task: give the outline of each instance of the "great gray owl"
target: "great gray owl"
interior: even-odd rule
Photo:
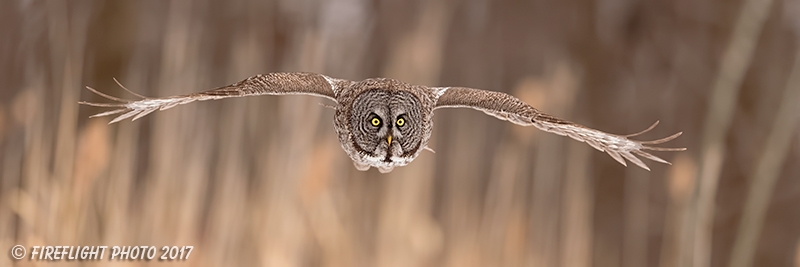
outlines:
[[[375,166],[382,173],[390,172],[395,166],[405,166],[415,159],[426,146],[432,133],[432,118],[435,109],[465,107],[479,110],[500,119],[524,126],[532,125],[541,130],[569,137],[586,143],[599,150],[604,151],[621,164],[627,166],[625,159],[645,169],[650,170],[636,155],[659,162],[670,163],[642,150],[667,151],[680,151],[686,148],[663,148],[650,146],[670,141],[680,136],[680,132],[665,138],[652,141],[636,141],[627,138],[652,130],[658,122],[640,133],[628,135],[616,135],[588,128],[541,112],[522,101],[505,93],[460,87],[431,87],[409,84],[389,78],[373,78],[360,81],[349,81],[312,73],[271,73],[251,77],[239,82],[211,90],[185,95],[157,98],[145,97],[120,87],[143,99],[137,100],[127,100],[110,96],[88,87],[93,92],[101,96],[121,103],[101,103],[79,102],[84,105],[119,108],[91,116],[97,117],[123,113],[109,123],[114,123],[131,117],[135,120],[157,110],[162,110],[200,100],[209,100],[256,95],[304,94],[326,97],[336,101],[334,127],[343,148],[353,161],[356,168],[363,171]]]

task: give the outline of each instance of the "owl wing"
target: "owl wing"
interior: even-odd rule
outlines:
[[[87,89],[103,97],[120,103],[92,103],[83,101],[79,104],[101,107],[112,107],[117,109],[97,114],[90,117],[105,116],[122,113],[109,123],[114,123],[131,117],[135,120],[157,110],[165,110],[183,104],[187,104],[195,101],[212,100],[234,97],[239,97],[259,95],[271,95],[302,94],[326,97],[335,101],[340,90],[347,85],[350,81],[332,78],[324,75],[309,73],[271,73],[269,74],[256,75],[236,83],[210,90],[185,95],[157,98],[144,97],[129,90],[118,83],[125,90],[141,98],[137,100],[127,100],[107,95],[87,86]]]
[[[627,138],[642,134],[651,130],[657,125],[658,121],[645,130],[635,134],[625,135],[612,134],[593,129],[540,112],[526,103],[510,95],[503,93],[470,88],[456,87],[432,88],[436,99],[435,108],[458,108],[462,107],[476,109],[502,120],[506,120],[519,125],[528,126],[532,125],[544,131],[570,137],[581,142],[585,142],[596,149],[609,154],[614,159],[627,167],[625,159],[645,169],[650,170],[637,156],[666,164],[670,163],[643,150],[662,151],[682,151],[686,148],[664,148],[650,146],[667,142],[680,136],[682,132],[660,139],[651,141],[642,141],[632,140]]]

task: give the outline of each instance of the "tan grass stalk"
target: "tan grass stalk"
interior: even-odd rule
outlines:
[[[798,118],[800,118],[800,105],[798,101],[800,97],[800,50],[798,50],[781,102],[761,155],[759,159],[754,172],[750,178],[750,184],[748,193],[730,260],[730,267],[743,267],[752,266],[753,260],[763,226],[769,202],[787,156],[791,144],[792,134],[798,127]]]
[[[693,267],[704,267],[710,265],[711,251],[711,240],[717,187],[726,151],[724,141],[732,120],[737,97],[743,80],[745,72],[750,64],[757,42],[773,1],[769,0],[746,0],[742,5],[734,26],[729,44],[723,54],[719,72],[714,83],[709,99],[709,109],[706,116],[703,132],[701,152],[701,164],[698,177],[698,184],[693,205],[695,209],[694,218],[694,250]]]

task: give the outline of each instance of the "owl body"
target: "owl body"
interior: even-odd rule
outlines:
[[[661,139],[650,141],[640,141],[627,139],[653,129],[658,122],[640,133],[628,135],[609,134],[543,113],[515,97],[501,92],[461,87],[431,87],[411,84],[388,78],[372,78],[359,81],[352,81],[311,73],[270,73],[250,77],[234,84],[192,94],[157,98],[144,97],[128,90],[120,84],[123,89],[141,98],[137,100],[128,100],[110,96],[88,87],[93,92],[103,97],[121,103],[101,103],[79,102],[86,105],[102,107],[112,107],[117,109],[97,114],[91,117],[121,114],[109,123],[114,123],[131,117],[135,120],[155,111],[168,109],[179,105],[198,101],[258,95],[274,95],[297,94],[325,97],[335,101],[334,128],[343,149],[353,161],[356,168],[363,171],[375,166],[381,172],[388,172],[399,166],[404,166],[412,162],[427,145],[432,133],[434,110],[441,108],[471,108],[521,126],[533,126],[541,130],[569,137],[587,144],[610,155],[613,159],[626,166],[626,160],[646,169],[650,170],[637,156],[663,163],[668,162],[645,151],[680,151],[686,148],[664,148],[651,146],[666,142],[678,137],[680,132]]]
[[[411,85],[397,80],[386,78],[372,78],[350,84],[348,88],[341,90],[341,95],[337,96],[338,104],[334,121],[334,126],[343,149],[347,152],[357,169],[366,170],[372,167],[376,167],[382,172],[390,172],[394,167],[407,165],[417,157],[422,149],[426,147],[432,133],[434,102],[431,98],[431,89],[427,87]]]

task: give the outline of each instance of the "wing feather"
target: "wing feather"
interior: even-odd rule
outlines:
[[[626,162],[618,152],[610,150],[608,150],[607,153],[608,154],[615,160],[621,164],[625,166],[627,166]]]
[[[476,109],[500,119],[509,121],[516,124],[526,126],[534,126],[541,130],[571,138],[588,144],[601,152],[605,152],[615,160],[623,165],[627,166],[626,160],[646,170],[650,170],[648,166],[635,156],[640,156],[661,163],[670,164],[669,162],[642,150],[663,151],[682,151],[686,148],[666,148],[650,146],[667,142],[676,138],[682,134],[681,132],[660,139],[649,141],[640,141],[628,139],[650,131],[658,125],[658,120],[645,130],[630,135],[620,135],[612,134],[593,129],[540,112],[526,103],[510,95],[503,93],[463,87],[439,87],[433,89],[433,95],[437,96],[435,108],[455,108],[464,107]]]
[[[90,118],[99,117],[116,114],[119,113],[124,112],[128,109],[119,109],[115,110],[104,112],[90,116]]]
[[[671,163],[665,160],[651,154],[647,152],[639,150],[634,150],[633,153],[639,156],[658,162],[666,164],[671,165]]]
[[[258,95],[270,95],[301,94],[325,97],[336,101],[337,93],[344,87],[349,85],[350,81],[331,78],[323,75],[311,73],[271,73],[262,75],[255,75],[237,83],[206,91],[185,95],[157,98],[151,98],[140,95],[128,89],[114,79],[121,88],[142,99],[136,100],[129,100],[116,97],[106,94],[87,86],[88,90],[102,97],[119,103],[96,103],[81,101],[80,104],[98,107],[111,107],[119,109],[104,112],[90,116],[91,118],[124,113],[113,119],[110,123],[114,123],[132,117],[134,121],[158,110],[165,110],[179,105],[186,104],[196,101],[213,100],[234,97],[240,97]]]
[[[643,163],[640,159],[636,158],[632,153],[631,155],[631,151],[622,151],[620,154],[626,159],[631,162],[642,168],[647,170],[650,171],[649,167]]]
[[[108,123],[110,124],[115,123],[135,115],[141,112],[141,110],[137,110],[133,109],[135,110],[131,110],[124,114],[117,117],[110,122]]]

